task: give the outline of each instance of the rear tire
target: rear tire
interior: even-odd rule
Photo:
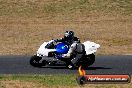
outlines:
[[[34,66],[35,67],[40,67],[45,65],[45,63],[39,63],[39,61],[43,58],[41,57],[37,57],[39,56],[35,55],[31,57],[30,61],[30,65]]]
[[[89,54],[91,55],[88,55],[84,58],[83,59],[81,65],[83,66],[81,67],[85,69],[89,66],[92,65],[95,61],[95,55],[93,54]]]
[[[93,54],[89,55],[88,56],[88,64],[87,62],[88,66],[92,65],[95,61],[95,55]]]

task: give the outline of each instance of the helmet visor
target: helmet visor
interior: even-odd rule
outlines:
[[[65,35],[65,37],[69,37],[69,33],[65,33],[64,37]]]

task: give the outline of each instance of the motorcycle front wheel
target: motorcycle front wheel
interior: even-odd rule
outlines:
[[[47,63],[42,63],[38,62],[43,58],[41,57],[37,57],[39,56],[35,55],[31,57],[30,61],[30,65],[34,66],[35,67],[39,67],[47,65],[45,64]]]

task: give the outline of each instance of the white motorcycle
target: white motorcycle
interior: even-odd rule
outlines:
[[[63,63],[63,65],[67,66],[67,68],[70,63],[72,58],[58,58],[58,54],[60,57],[60,55],[65,54],[68,52],[69,48],[69,46],[65,43],[60,42],[56,44],[51,43],[54,40],[52,40],[48,42],[44,42],[39,48],[36,54],[32,56],[30,60],[30,64],[35,67],[40,67],[49,65],[52,66],[60,65],[60,63]],[[87,67],[91,65],[95,62],[95,54],[97,51],[97,50],[100,46],[100,45],[90,41],[85,41],[87,42],[82,43],[85,47],[85,51],[84,55],[78,62],[75,66],[77,67],[81,65],[86,68]],[[48,44],[48,48],[47,46]],[[50,47],[49,45],[50,44]]]

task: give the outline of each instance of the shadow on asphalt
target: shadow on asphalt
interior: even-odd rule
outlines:
[[[45,68],[58,69],[70,69],[64,66],[53,66],[55,67],[51,66],[46,66],[48,67],[42,67],[40,68]],[[103,69],[103,70],[107,69],[111,69],[113,68],[100,67],[89,67],[84,70],[92,70]],[[73,69],[76,70],[78,70],[78,68]]]
[[[103,69],[112,69],[112,68],[100,67],[89,67],[85,70],[92,70]]]

